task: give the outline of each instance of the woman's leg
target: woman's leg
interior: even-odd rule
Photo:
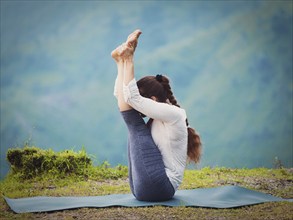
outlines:
[[[125,102],[123,94],[123,85],[124,75],[125,61],[122,59],[121,54],[125,45],[121,45],[115,49],[111,54],[116,63],[117,67],[117,76],[115,84],[115,88],[117,92],[117,95],[118,107],[120,111],[125,111],[133,108]]]
[[[117,75],[115,83],[115,91],[118,103],[118,107],[120,111],[125,111],[123,110],[131,108],[124,100],[122,91],[123,89],[123,83],[124,73],[123,75],[124,69],[124,62],[120,56],[121,50],[122,50],[122,46],[120,46],[113,50],[111,54],[116,63],[117,67]],[[130,188],[133,194],[134,194],[133,184],[132,175],[132,165],[130,156],[130,152],[129,143],[127,148],[128,154],[128,172]]]
[[[161,153],[155,144],[151,135],[150,129],[146,125],[139,112],[133,109],[131,110],[121,112],[129,131],[129,142],[128,144],[131,164],[132,182],[135,197],[139,200],[152,201],[158,201],[167,200],[173,197],[175,191],[167,176]],[[123,73],[124,77],[123,81],[126,86],[134,77],[134,70],[133,53],[132,48],[127,48],[128,42],[121,56],[124,57],[124,69]],[[127,39],[136,45],[140,32],[135,32]],[[134,40],[136,36],[136,41]],[[126,56],[122,55],[126,54]]]
[[[128,137],[129,177],[131,189],[134,195],[138,200],[151,201],[158,201],[167,200],[173,197],[175,191],[166,174],[161,154],[158,148],[155,144],[153,140],[149,129],[146,125],[140,114],[125,102],[123,96],[123,82],[126,86],[134,77],[134,73],[133,54],[140,32],[136,31],[128,37],[127,43],[123,45],[117,50],[112,53],[112,57],[117,61],[118,74],[116,83],[118,84],[118,105],[129,132]],[[124,61],[120,63],[120,57]]]
[[[111,55],[114,60],[115,60],[117,65],[118,73],[116,81],[117,86],[118,98],[117,96],[118,102],[118,106],[120,111],[126,111],[132,109],[132,107],[127,104],[124,99],[123,94],[123,82],[126,86],[134,77],[133,60],[133,55],[137,45],[138,37],[140,36],[141,32],[140,30],[135,31],[129,35],[127,41],[112,51]],[[124,74],[125,70],[129,72],[125,78]]]
[[[149,201],[162,201],[167,200],[172,198],[175,192],[175,191],[166,174],[164,165],[161,153],[158,148],[155,144],[152,138],[150,130],[145,123],[140,114],[140,113],[133,109],[121,112],[123,118],[127,126],[129,132],[128,137],[129,161],[131,165],[130,165],[129,169],[131,169],[130,182],[133,194],[138,200]]]
[[[132,107],[127,104],[124,99],[123,94],[123,82],[124,78],[125,62],[125,57],[130,54],[126,54],[126,49],[125,51],[126,46],[130,47],[131,49],[127,51],[131,53],[131,57],[137,45],[137,40],[141,32],[138,30],[128,36],[127,42],[119,46],[114,50],[112,51],[111,55],[112,57],[115,61],[117,65],[117,77],[115,83],[115,89],[117,93],[116,95],[117,97],[118,105],[120,112],[126,111],[132,109]],[[129,145],[130,141],[128,141],[128,145],[127,149],[128,153],[128,164],[129,182],[132,193],[135,195],[135,193],[133,187],[132,168],[132,164],[130,154],[130,147]]]

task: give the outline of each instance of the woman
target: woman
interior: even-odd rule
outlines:
[[[127,41],[115,49],[111,54],[117,65],[118,74],[115,83],[114,94],[118,101],[118,107],[127,126],[128,130],[128,150],[129,172],[129,181],[131,190],[133,194],[138,200],[147,201],[164,201],[172,198],[182,181],[187,158],[197,163],[200,159],[201,147],[200,137],[195,132],[192,128],[188,127],[187,117],[184,109],[180,108],[172,93],[168,78],[162,75],[150,76],[145,77],[136,82],[134,76],[134,64],[133,59],[134,53],[141,31],[137,30],[128,36]],[[143,120],[144,115],[150,118],[147,124]]]

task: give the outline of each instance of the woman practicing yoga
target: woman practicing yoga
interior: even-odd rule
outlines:
[[[147,201],[164,201],[172,198],[182,181],[185,167],[188,159],[197,163],[199,161],[201,152],[201,145],[200,138],[192,128],[188,127],[186,112],[178,104],[172,93],[168,78],[161,75],[151,76],[147,76],[136,82],[134,75],[134,66],[133,57],[141,31],[137,30],[128,36],[127,41],[113,50],[111,54],[117,65],[118,73],[115,83],[114,94],[118,101],[118,105],[119,109],[128,129],[128,146],[129,180],[131,190],[133,194],[138,200]],[[150,119],[147,124],[143,120],[144,115]]]

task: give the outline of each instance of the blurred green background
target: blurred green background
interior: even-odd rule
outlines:
[[[126,143],[126,129],[120,117],[113,94],[113,88],[116,75],[116,67],[110,55],[111,51],[126,39],[129,33],[138,27],[143,31],[136,54],[135,67],[137,78],[147,75],[166,74],[171,80],[174,93],[181,107],[186,109],[191,126],[195,127],[201,135],[204,146],[204,153],[200,167],[207,166],[248,167],[273,167],[276,157],[285,165],[292,168],[292,1],[5,1],[1,2],[1,179],[6,174],[8,166],[5,156],[8,148],[19,146],[28,141],[38,147],[56,150],[86,148],[87,152],[96,156],[97,163],[107,159],[112,165],[127,164]]]

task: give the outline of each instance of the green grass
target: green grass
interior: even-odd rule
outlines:
[[[293,175],[292,170],[282,168],[280,169],[254,168],[256,169],[239,169],[221,168],[217,167],[213,169],[207,167],[197,171],[191,170],[186,170],[183,183],[180,188],[183,189],[188,189],[206,187],[213,187],[221,185],[239,185],[243,186],[247,188],[253,189],[272,194],[276,196],[287,198],[293,198]]]
[[[162,219],[292,219],[293,207],[291,203],[287,202],[268,203],[233,209],[217,209],[178,207],[171,208],[167,207],[127,208],[86,208],[46,213],[38,213],[16,214],[11,211],[2,198],[0,199],[0,219],[106,219],[157,219],[158,215]],[[79,176],[69,176],[65,178],[54,178],[38,177],[20,182],[17,176],[10,175],[0,182],[0,193],[12,198],[16,198],[41,195],[56,196],[85,196],[104,195],[118,193],[130,193],[129,187],[126,174],[118,178],[100,177],[96,179],[94,178],[82,178]],[[212,187],[231,184],[235,184],[286,198],[293,198],[293,180],[292,169],[265,169],[267,168],[247,169],[211,168],[207,167],[200,170],[186,170],[183,183],[179,189],[188,189],[204,187]],[[117,170],[122,168],[108,168],[103,169]]]
[[[38,213],[16,214],[11,211],[5,202],[3,198],[0,198],[0,219],[238,219],[292,219],[293,211],[292,203],[286,202],[274,202],[232,209],[213,209],[190,207],[165,207],[123,208],[119,207],[107,208],[85,208],[45,213]],[[26,176],[14,169],[4,180],[0,181],[0,193],[11,198],[18,198],[44,195],[51,196],[88,196],[103,195],[119,193],[130,193],[127,176],[127,167],[121,165],[113,168],[106,162],[98,166],[91,165],[84,167],[81,172],[62,173],[50,172],[50,170],[44,171],[39,175],[35,175],[30,178],[25,178]],[[206,187],[214,187],[224,185],[238,185],[285,198],[293,198],[293,169],[284,169],[286,168],[274,169],[259,168],[251,169],[234,169],[219,167],[214,168],[206,167],[199,170],[186,170],[183,182],[179,189],[190,189]],[[70,151],[70,155],[74,154]]]

